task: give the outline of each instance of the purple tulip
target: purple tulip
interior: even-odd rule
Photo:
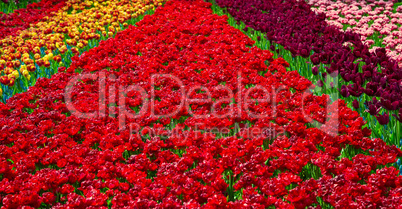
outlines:
[[[306,49],[302,49],[300,53],[302,57],[307,58],[310,54],[308,50]]]
[[[382,100],[381,103],[382,106],[389,110],[397,110],[399,106],[399,101],[396,101],[391,103],[390,100]]]
[[[354,50],[353,53],[356,57],[360,57],[361,55],[360,51],[356,50]]]
[[[347,87],[346,87],[344,84],[341,88],[340,92],[343,97],[349,97],[350,94]]]
[[[344,75],[344,79],[347,83],[348,82],[352,80],[351,78],[351,74],[347,73],[345,73]]]
[[[324,86],[324,83],[320,80],[317,81],[317,86],[322,87]]]
[[[368,111],[370,114],[370,115],[374,115],[373,116],[378,114],[379,110],[375,105],[370,105]]]
[[[320,61],[318,57],[316,56],[312,57],[311,56],[311,60],[314,65],[318,65]]]
[[[389,115],[386,113],[382,115],[376,115],[376,117],[378,121],[381,125],[385,125],[389,123]]]
[[[318,75],[318,67],[316,66],[315,65],[312,69],[312,74],[314,75]]]
[[[356,100],[354,100],[352,104],[355,109],[359,109],[360,105],[359,107],[359,102]]]

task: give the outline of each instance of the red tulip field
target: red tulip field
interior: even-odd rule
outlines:
[[[402,66],[398,47],[402,42],[398,27],[400,7],[398,1],[368,0],[355,3],[345,0],[337,2],[290,0],[111,0],[90,1],[69,0],[1,0],[0,7],[0,209],[47,208],[236,208],[253,209],[276,208],[402,208]],[[390,22],[385,29],[376,29],[381,21]],[[363,33],[359,28],[373,28],[370,34]]]

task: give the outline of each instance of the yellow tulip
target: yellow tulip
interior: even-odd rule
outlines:
[[[27,70],[27,66],[26,65],[22,65],[20,68],[20,72],[23,72]]]
[[[53,59],[53,55],[54,57],[53,53],[50,53],[47,55],[49,60]]]
[[[37,60],[41,58],[41,55],[37,53],[35,54],[34,55],[35,60]]]
[[[23,76],[26,77],[29,75],[29,72],[26,70],[22,72]]]
[[[27,53],[25,53],[21,55],[23,56],[21,57],[25,58],[29,58],[31,56]]]

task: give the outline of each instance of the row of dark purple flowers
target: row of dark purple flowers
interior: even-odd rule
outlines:
[[[309,57],[313,65],[325,64],[325,72],[320,75],[325,77],[329,75],[334,77],[340,75],[342,79],[340,92],[343,97],[359,97],[364,94],[370,97],[369,101],[365,101],[367,111],[378,119],[379,124],[386,125],[389,121],[388,113],[380,114],[381,108],[391,111],[399,111],[399,114],[392,114],[396,119],[402,122],[402,90],[402,70],[395,61],[387,56],[384,48],[376,49],[374,53],[370,53],[368,46],[363,44],[358,34],[350,32],[343,32],[333,26],[327,24],[325,14],[315,14],[305,1],[291,0],[271,0],[267,1],[255,0],[215,0],[219,6],[227,9],[228,13],[238,21],[244,22],[246,26],[265,33],[268,40],[281,45],[295,56]],[[318,68],[312,68],[313,71]]]

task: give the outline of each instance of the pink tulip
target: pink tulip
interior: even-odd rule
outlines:
[[[345,23],[353,27],[345,29],[361,35],[361,39],[366,45],[371,46],[370,51],[374,51],[376,47],[372,46],[376,43],[370,38],[376,31],[383,36],[382,44],[385,45],[386,51],[388,56],[398,61],[398,64],[402,66],[402,55],[399,54],[402,53],[402,28],[395,24],[402,24],[402,13],[402,5],[396,8],[397,13],[393,13],[394,9],[393,7],[397,0],[391,0],[387,1],[381,0],[362,0],[358,1],[354,0],[342,0],[338,1],[324,0],[308,0],[309,4],[312,5],[312,10],[318,14],[321,13],[325,13],[328,18],[327,23],[342,30]],[[369,25],[367,24],[372,21],[375,23]]]

